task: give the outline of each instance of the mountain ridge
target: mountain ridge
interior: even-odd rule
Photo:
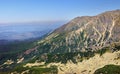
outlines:
[[[52,39],[57,37],[57,35],[61,35],[63,37],[64,41],[66,44],[63,43],[61,39],[61,41],[63,44],[64,45],[67,47],[70,47],[65,44],[71,45],[78,45],[78,46],[79,49],[80,48],[80,49],[84,48],[83,50],[87,48],[91,48],[95,50],[98,49],[102,49],[100,48],[105,47],[107,46],[113,42],[119,42],[120,37],[118,36],[120,35],[119,30],[119,22],[118,22],[120,18],[119,19],[120,15],[120,10],[115,10],[117,11],[109,11],[102,14],[100,14],[96,16],[90,17],[92,16],[88,17],[89,16],[85,17],[78,17],[69,22],[61,27],[55,30],[52,34],[45,38],[46,43],[48,39],[49,42],[47,43],[49,44]],[[59,43],[59,42],[55,44],[61,45]],[[80,46],[82,43],[83,47],[80,47]],[[51,46],[53,46],[52,44]],[[75,46],[76,48],[77,46]],[[53,42],[54,44],[54,41]],[[59,49],[59,46],[58,47]]]
[[[59,31],[59,29],[63,29],[64,31],[65,26],[67,26],[69,24],[73,23],[75,20],[75,22],[79,21],[80,23],[80,20],[86,18],[86,19],[91,18],[95,18],[96,20],[97,16],[99,17],[105,15],[103,14],[107,14],[116,13],[114,12],[119,13],[120,11],[120,9],[116,9],[118,10],[111,11],[107,11],[102,13],[95,16],[80,16],[82,17],[79,16],[73,19],[69,22],[66,24],[65,24],[57,29],[56,28],[55,32],[58,31]],[[74,24],[75,24],[75,23],[74,22]],[[61,30],[61,31],[62,31],[63,30]]]

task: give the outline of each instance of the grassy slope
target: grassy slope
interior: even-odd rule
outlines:
[[[9,50],[5,52],[0,52],[0,60],[1,60],[0,64],[4,62],[2,61],[5,61],[9,59],[17,60],[16,59],[17,57],[15,56],[19,56],[18,55],[26,50],[35,46],[34,43],[30,42],[25,42],[27,43],[16,43],[7,45],[4,47],[7,47],[11,50]],[[5,48],[3,47],[4,50],[7,49],[7,48]]]
[[[97,70],[96,70],[94,74],[120,74],[120,64],[119,66],[115,65],[108,65],[104,66],[104,67]]]

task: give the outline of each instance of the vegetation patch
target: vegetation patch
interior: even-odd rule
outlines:
[[[99,69],[94,72],[94,74],[120,74],[120,65],[108,65],[104,66],[104,67]]]
[[[47,73],[53,74],[57,74],[58,72],[57,66],[53,66],[47,67],[39,66],[27,67],[23,67],[23,65],[19,66],[18,66],[11,72],[16,72],[21,74],[23,71],[29,70],[29,72],[27,73],[32,74],[49,74]]]

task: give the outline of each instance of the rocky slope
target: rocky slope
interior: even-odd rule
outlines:
[[[100,14],[96,16],[88,16],[78,17],[72,20],[66,24],[61,27],[57,29],[50,35],[43,40],[39,42],[40,46],[41,44],[53,46],[48,49],[48,50],[50,53],[55,52],[59,52],[60,54],[60,50],[63,54],[63,50],[65,54],[65,52],[76,52],[84,51],[88,49],[92,49],[92,51],[94,51],[102,48],[108,46],[114,42],[119,42],[120,40],[120,10],[115,10],[117,11],[110,11]]]

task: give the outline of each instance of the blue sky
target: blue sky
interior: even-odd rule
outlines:
[[[86,16],[90,15],[90,16],[99,14],[100,13],[107,11],[113,10],[120,9],[120,0],[0,0],[0,23],[7,23],[24,22],[34,22],[41,21],[39,22],[48,21],[63,21],[70,20],[78,16]]]

